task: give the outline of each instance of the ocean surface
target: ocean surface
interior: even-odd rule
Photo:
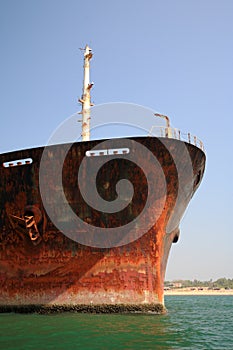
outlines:
[[[206,349],[233,350],[233,296],[167,296],[165,300],[168,311],[167,315],[100,315],[67,313],[52,315],[24,314],[16,314],[12,313],[0,314],[0,349],[101,349]]]

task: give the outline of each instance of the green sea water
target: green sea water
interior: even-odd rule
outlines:
[[[166,296],[166,306],[169,312],[165,315],[99,315],[66,313],[53,315],[21,314],[8,313],[0,315],[0,349],[100,349],[206,349],[233,350],[233,296]]]

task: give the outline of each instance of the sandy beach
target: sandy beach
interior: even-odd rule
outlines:
[[[233,295],[233,289],[228,289],[230,290],[223,289],[217,290],[205,288],[201,289],[195,288],[196,289],[190,288],[171,288],[173,289],[165,290],[164,293],[165,297],[167,295]]]

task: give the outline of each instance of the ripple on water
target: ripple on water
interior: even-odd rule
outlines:
[[[51,316],[33,314],[29,315],[15,314],[0,314],[0,348],[8,350],[12,349],[65,349],[69,348],[76,349],[154,349],[158,350],[171,349],[211,349],[232,350],[233,338],[232,334],[233,324],[233,296],[166,296],[166,305],[169,313],[165,315],[98,315],[66,313]]]

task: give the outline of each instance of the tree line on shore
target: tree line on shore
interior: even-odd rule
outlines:
[[[220,278],[215,281],[214,282],[211,278],[209,281],[201,281],[194,279],[193,281],[191,280],[181,280],[169,281],[165,281],[165,287],[170,285],[173,284],[180,284],[180,286],[184,288],[193,287],[205,287],[215,289],[213,288],[218,288],[233,289],[233,279],[221,278]]]

